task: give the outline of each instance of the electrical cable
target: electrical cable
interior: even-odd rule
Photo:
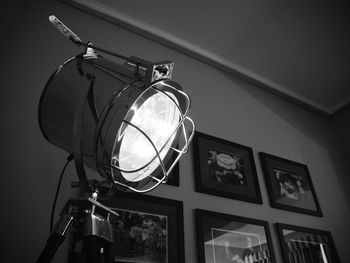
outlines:
[[[54,199],[52,206],[50,220],[50,233],[52,232],[53,228],[54,214],[56,206],[57,200],[58,195],[60,188],[64,173],[68,165],[73,159],[73,154],[71,154],[65,159],[67,160],[61,172],[59,180],[56,191]]]

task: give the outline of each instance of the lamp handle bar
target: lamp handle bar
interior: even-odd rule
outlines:
[[[91,47],[91,42],[86,42],[86,43],[81,40],[79,36],[78,36],[61,21],[54,15],[49,15],[49,20],[55,28],[59,31],[67,38],[80,47],[81,46],[87,47]],[[141,65],[145,66],[147,65],[143,65],[142,61],[139,60],[134,58],[127,57],[117,53],[104,49],[99,47],[93,46],[93,49],[97,50],[104,53],[123,59],[136,65]]]
[[[54,15],[50,15],[49,18],[49,20],[57,30],[61,32],[63,35],[72,41],[79,46],[82,41],[79,37],[62,22],[55,16]]]

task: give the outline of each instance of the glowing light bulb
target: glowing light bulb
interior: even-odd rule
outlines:
[[[132,108],[133,112],[130,122],[144,132],[148,136],[152,143],[136,128],[130,125],[123,125],[122,141],[118,153],[113,152],[112,159],[112,165],[115,163],[113,159],[118,159],[119,168],[122,170],[121,174],[126,180],[134,182],[142,180],[151,174],[160,164],[155,147],[159,153],[160,159],[164,159],[172,144],[176,134],[171,135],[175,130],[180,120],[180,113],[174,101],[177,103],[175,96],[169,93],[172,99],[162,93],[159,92],[146,99],[138,109]],[[131,172],[123,172],[136,170],[145,167],[139,171]]]

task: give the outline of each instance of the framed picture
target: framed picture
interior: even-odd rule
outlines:
[[[234,262],[238,263],[253,262],[259,262],[272,263],[276,262],[273,251],[268,223],[264,221],[236,216],[197,209],[196,212],[197,239],[198,253],[198,262],[203,263],[225,263]]]
[[[279,238],[285,263],[302,263],[307,262],[314,263],[338,263],[340,262],[335,248],[331,234],[329,231],[320,230],[309,228],[296,226],[277,223],[276,225]]]
[[[260,157],[267,187],[272,207],[318,216],[322,216],[322,214],[307,166],[302,164],[261,152]]]
[[[117,219],[113,221],[115,244],[115,262],[158,263],[180,263],[184,262],[184,244],[183,221],[183,204],[179,201],[161,198],[147,195],[131,193],[118,192],[118,195],[104,202],[105,205],[116,211],[120,215]]]
[[[196,132],[193,141],[196,191],[244,201],[262,204],[262,200],[255,165],[252,149],[249,147],[228,141],[198,132]]]
[[[174,186],[178,186],[180,185],[179,172],[179,163],[175,165],[175,166],[169,175],[167,179],[166,184]]]
[[[174,186],[178,186],[180,185],[179,170],[179,161],[174,167],[170,174],[168,175],[167,179],[166,184]],[[166,163],[165,166],[167,170],[170,166],[175,160],[177,156],[175,155],[177,154],[173,154],[170,158],[170,163]]]

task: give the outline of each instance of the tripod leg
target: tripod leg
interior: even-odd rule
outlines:
[[[73,225],[74,221],[75,220],[73,215],[71,214],[65,214],[60,217],[60,218],[55,227],[55,231],[51,233],[43,250],[40,255],[37,261],[37,263],[47,263],[51,261],[57,250],[63,242],[70,231]],[[71,210],[74,212],[74,209]]]
[[[78,255],[79,255],[77,251],[77,244],[79,241],[78,237],[78,233],[76,229],[73,228],[70,234],[69,247],[68,252],[68,263],[78,263]]]
[[[94,236],[88,236],[84,238],[83,245],[83,251],[85,259],[83,262],[86,263],[114,263],[114,244],[105,240],[100,237]]]
[[[105,263],[114,263],[115,261],[115,255],[114,244],[107,241],[105,241],[104,248],[104,253]]]
[[[83,245],[83,251],[85,259],[84,262],[87,263],[100,263],[104,261],[102,261],[101,248],[101,241],[99,237],[95,236],[87,236],[84,238]]]
[[[57,233],[52,233],[48,239],[45,247],[44,248],[37,261],[37,263],[46,263],[50,262],[52,258],[55,254],[60,245],[62,244],[65,239],[65,237]]]

